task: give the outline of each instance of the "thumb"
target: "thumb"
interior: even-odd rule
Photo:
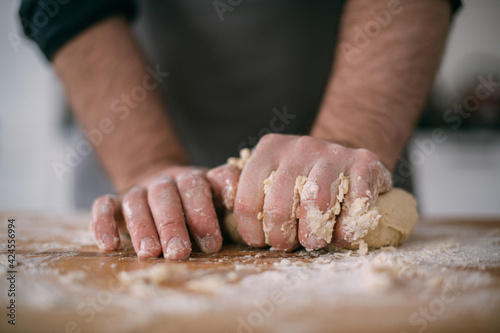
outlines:
[[[237,190],[239,178],[241,173],[241,169],[236,166],[229,164],[225,164],[210,170],[207,174],[207,178],[211,186],[216,204],[223,205],[229,210],[233,210],[235,197]]]

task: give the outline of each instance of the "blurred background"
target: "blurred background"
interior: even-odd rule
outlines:
[[[420,125],[409,145],[407,161],[398,173],[411,175],[422,215],[437,217],[441,216],[490,218],[500,216],[500,86],[483,86],[486,81],[500,82],[500,43],[497,35],[500,30],[500,0],[464,0],[464,6],[455,17],[445,56],[433,90]],[[54,161],[64,161],[67,147],[73,147],[80,136],[68,114],[63,92],[54,71],[34,44],[24,38],[17,17],[19,1],[7,0],[0,3],[0,210],[19,210],[53,212],[64,212],[91,208],[87,204],[75,201],[74,192],[82,189],[70,172],[58,179],[52,165]],[[469,117],[453,117],[449,110],[455,107],[474,110]],[[433,140],[431,135],[437,131],[446,134],[438,140]],[[479,94],[485,95],[488,88],[489,95],[477,104]],[[94,163],[90,159],[82,163]]]

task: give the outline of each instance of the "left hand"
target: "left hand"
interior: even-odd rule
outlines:
[[[124,232],[129,232],[134,248],[139,258],[156,258],[162,253],[165,258],[179,260],[188,258],[191,252],[190,234],[201,250],[206,253],[218,252],[222,244],[222,239],[212,198],[212,192],[206,176],[206,169],[190,166],[170,166],[142,178],[136,185],[119,196],[108,195],[102,196],[95,200],[92,209],[91,227],[100,248],[107,251],[118,249],[120,243],[119,229]]]

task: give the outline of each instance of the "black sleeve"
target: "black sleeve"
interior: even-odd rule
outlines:
[[[48,60],[50,61],[57,50],[74,37],[91,25],[99,21],[114,15],[123,15],[129,20],[134,19],[136,12],[136,7],[133,0],[23,0],[19,11],[19,15],[24,33],[28,37],[36,42]]]
[[[461,6],[462,5],[462,1],[460,0],[450,0],[452,15],[454,15],[458,10]]]

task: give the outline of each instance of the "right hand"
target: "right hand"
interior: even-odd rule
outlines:
[[[103,250],[109,251],[118,250],[120,243],[119,230],[128,231],[133,245],[139,258],[156,258],[162,253],[165,258],[178,260],[188,258],[191,252],[191,244],[188,229],[198,246],[203,252],[210,253],[217,252],[221,249],[222,238],[212,198],[212,193],[210,185],[206,178],[206,169],[188,166],[171,166],[141,180],[133,187],[119,196],[109,195],[102,196],[95,200],[92,209],[91,226],[99,246]]]
[[[241,175],[233,170],[235,166],[226,164],[209,171],[208,177],[214,189],[218,189],[226,208],[234,211],[239,233],[247,245],[258,247],[271,246],[278,251],[291,251],[301,245],[308,249],[320,249],[331,243],[338,247],[349,246],[356,240],[353,227],[359,222],[356,216],[356,210],[368,211],[369,207],[376,202],[378,195],[390,191],[392,184],[391,173],[382,163],[377,155],[366,149],[353,149],[334,143],[307,136],[268,134],[261,139],[242,168]],[[339,199],[341,178],[348,179]],[[301,190],[296,181],[306,176]],[[267,191],[263,184],[269,180]]]

